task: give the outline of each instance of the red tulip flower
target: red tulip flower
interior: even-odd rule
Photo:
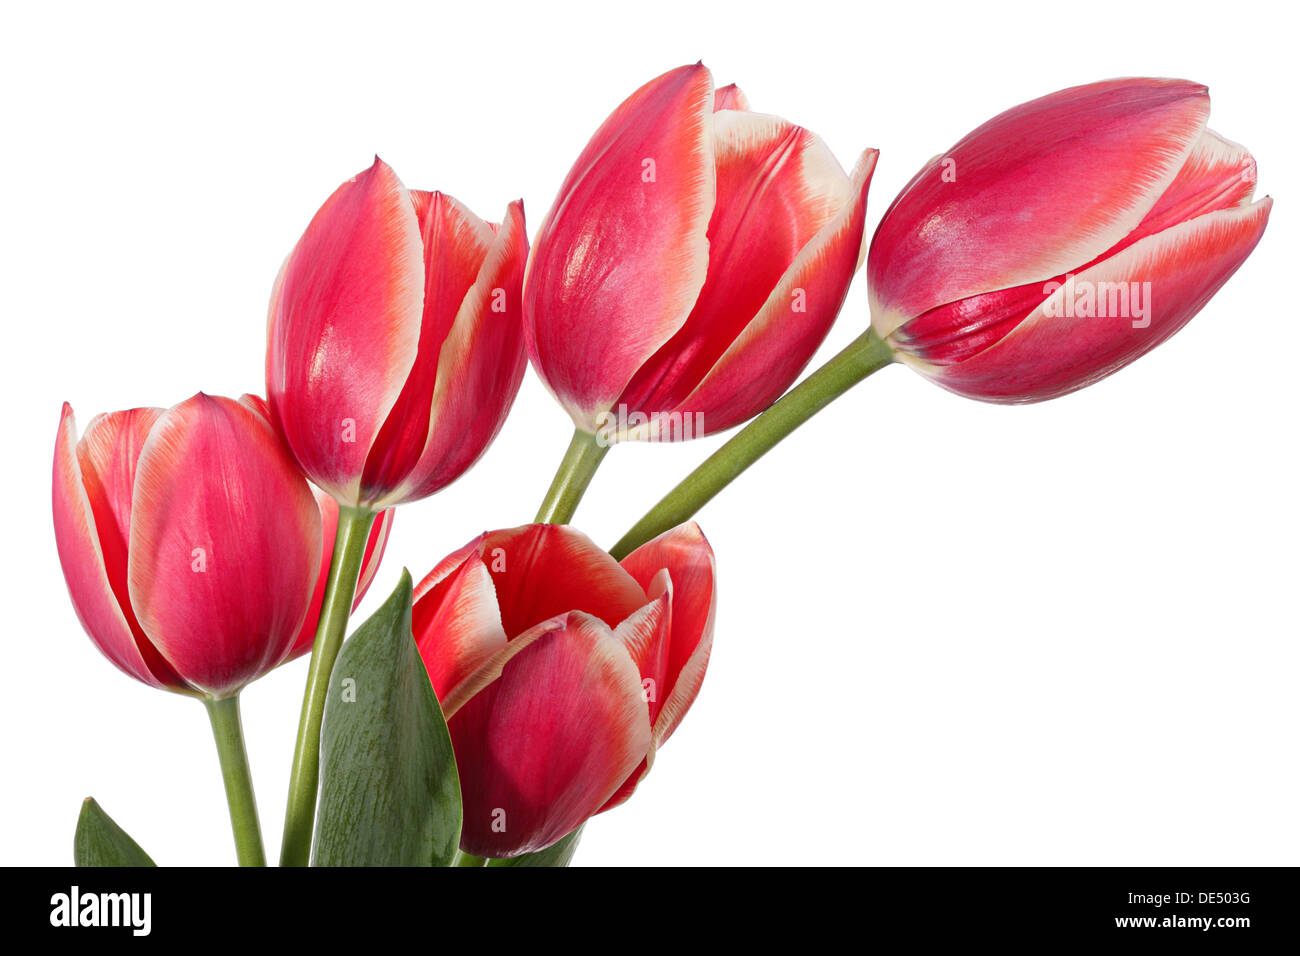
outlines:
[[[567,525],[533,525],[485,534],[442,561],[418,586],[412,620],[416,641],[448,723],[458,766],[464,809],[462,849],[475,855],[499,858],[540,850],[563,838],[592,815],[626,800],[650,767],[658,747],[671,735],[700,690],[711,647],[716,590],[713,553],[698,527],[691,522],[666,533],[629,555],[621,564]]]
[[[500,429],[519,387],[525,363],[520,324],[522,275],[528,251],[522,202],[511,203],[501,226],[482,221],[450,195],[406,190],[391,168],[376,158],[372,167],[338,188],[317,213],[282,268],[273,293],[268,324],[267,391],[274,418],[304,473],[346,506],[373,511],[433,494],[459,477],[480,457]]]
[[[627,439],[676,440],[724,430],[759,413],[791,385],[829,331],[862,258],[866,199],[877,152],[866,150],[851,177],[846,175],[820,137],[776,117],[749,112],[744,96],[734,86],[715,91],[709,71],[701,63],[671,71],[648,83],[621,104],[594,135],[566,178],[536,238],[524,285],[524,325],[529,355],[542,379],[571,416],[577,428],[609,442]]]
[[[1256,180],[1255,162],[1246,150],[1205,129],[1210,106],[1205,87],[1181,80],[1124,78],[1068,89],[1010,109],[975,130],[920,171],[889,208],[872,242],[868,267],[873,327],[902,360],[953,392],[993,402],[1032,402],[1063,395],[1107,376],[1163,342],[1186,324],[1241,265],[1262,237],[1272,200],[1251,203]]]
[[[60,423],[53,471],[53,510],[58,551],[76,613],[96,646],[120,669],[150,686],[217,699],[231,697],[249,682],[310,647],[333,542],[322,531],[322,519],[339,507],[324,494],[317,501],[256,398],[239,401],[200,394],[171,409],[141,408],[96,416],[78,441],[72,409],[65,403]],[[362,584],[373,578],[391,521],[390,513],[374,523]]]

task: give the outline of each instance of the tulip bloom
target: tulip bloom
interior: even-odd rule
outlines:
[[[563,838],[592,815],[626,800],[650,767],[657,749],[670,736],[699,692],[711,648],[716,589],[713,553],[694,523],[668,531],[619,562],[567,525],[533,525],[485,534],[442,561],[417,588],[413,616],[414,636],[449,725],[458,767],[464,807],[462,849],[475,855],[501,858],[540,850]]]
[[[372,167],[338,188],[316,215],[283,266],[273,292],[268,323],[267,392],[274,419],[305,474],[345,506],[372,511],[431,495],[456,479],[480,457],[499,430],[519,388],[525,363],[520,325],[522,276],[528,250],[522,202],[510,203],[501,226],[482,221],[450,195],[406,190],[391,168],[376,158]]]
[[[867,267],[873,327],[902,360],[953,392],[992,402],[1032,402],[1056,397],[1095,382],[1139,357],[1181,329],[1241,265],[1262,237],[1272,200],[1251,203],[1256,180],[1255,162],[1247,151],[1206,129],[1210,103],[1205,87],[1181,80],[1124,78],[1067,89],[1013,108],[989,121],[929,163],[896,198],[873,238]]]
[[[91,639],[118,668],[150,686],[217,699],[233,696],[247,683],[310,647],[332,545],[322,531],[322,516],[338,509],[332,499],[316,500],[256,399],[234,400],[200,394],[169,410],[142,408],[96,416],[78,441],[72,409],[65,404],[60,422],[53,472],[53,510],[58,551],[75,610]],[[391,516],[376,521],[362,582],[369,584],[379,561]]]
[[[818,136],[776,117],[751,112],[737,87],[714,90],[709,70],[698,64],[673,70],[643,86],[613,112],[577,159],[539,231],[524,283],[524,325],[529,357],[543,380],[581,431],[598,435],[605,444],[624,439],[676,440],[724,430],[758,414],[791,385],[830,329],[862,257],[866,199],[877,152],[866,150],[850,178]]]

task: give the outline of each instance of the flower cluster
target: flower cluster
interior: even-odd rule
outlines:
[[[59,419],[52,475],[57,548],[76,615],[95,644],[118,668],[145,684],[201,699],[211,714],[241,863],[264,862],[236,703],[245,685],[311,650],[280,862],[471,864],[567,862],[584,822],[630,798],[699,694],[712,647],[717,601],[715,554],[691,515],[800,423],[867,375],[898,361],[955,393],[992,402],[1039,402],[1082,388],[1125,366],[1181,329],[1245,261],[1266,228],[1272,200],[1253,201],[1257,167],[1249,152],[1209,130],[1207,89],[1183,80],[1123,78],[1060,91],[1000,113],[926,164],[892,202],[872,237],[866,234],[867,197],[879,153],[867,148],[848,172],[814,132],[751,108],[745,95],[696,63],[652,79],[615,108],[578,156],[529,247],[522,200],[508,204],[499,223],[481,219],[447,193],[410,190],[380,158],[328,196],[285,261],[275,282],[267,322],[265,398],[196,395],[168,409],[147,407],[96,416],[79,438],[69,405]],[[575,425],[574,437],[534,524],[486,532],[444,558],[414,587],[405,573],[383,608],[344,641],[349,615],[376,578],[396,508],[435,494],[469,471],[501,431],[529,363]],[[607,552],[568,524],[603,455],[618,442],[685,440],[749,423]],[[854,343],[791,390],[829,331],[864,260],[871,317]],[[83,813],[78,863],[138,862],[148,856],[97,808]]]

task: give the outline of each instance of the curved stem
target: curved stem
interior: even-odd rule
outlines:
[[[453,863],[454,867],[483,867],[488,865],[488,860],[484,858],[467,853],[459,849]]]
[[[343,640],[354,597],[371,525],[375,517],[372,512],[340,506],[333,553],[316,634],[313,645],[291,773],[281,854],[281,866],[306,866],[309,860],[318,785],[320,736],[325,701],[331,672]]]
[[[652,508],[610,551],[619,561],[641,545],[690,518],[705,504],[795,429],[852,387],[892,361],[893,351],[869,329],[742,429],[690,474]]]
[[[209,715],[222,772],[239,865],[245,867],[258,867],[266,864],[251,777],[241,724],[238,694],[232,697],[220,700],[205,699],[204,703]]]
[[[573,437],[535,519],[535,523],[568,524],[598,467],[610,448],[595,435],[576,428]]]

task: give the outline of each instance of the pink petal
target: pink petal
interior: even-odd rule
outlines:
[[[644,590],[610,555],[577,530],[565,525],[534,524],[488,535],[482,545],[482,560],[492,575],[504,631],[513,638],[542,621],[577,609],[615,626],[647,602]]]
[[[735,83],[715,90],[715,111],[726,110],[737,110],[746,111],[750,109],[749,101]]]
[[[600,620],[575,612],[544,628],[533,638],[511,642],[512,657],[501,666],[501,675],[473,696],[449,718],[465,809],[462,849],[478,855],[502,858],[543,849],[566,835],[595,813],[644,758],[651,739],[637,669],[621,643]]]
[[[79,447],[71,405],[63,404],[53,467],[53,512],[57,548],[73,606],[84,629],[106,657],[126,673],[151,686],[182,691],[189,688],[153,647],[137,622],[126,592],[126,552],[130,510],[130,497],[139,449],[161,409],[137,409],[96,417]],[[93,501],[87,489],[94,489]]]
[[[1026,318],[1046,297],[1046,282],[1037,282],[978,295],[937,307],[899,326],[888,338],[889,343],[906,358],[912,356],[934,365],[951,365],[976,355],[1004,337]]]
[[[525,333],[529,355],[542,378],[580,427],[594,432],[599,414],[612,407],[637,368],[682,326],[705,280],[709,254],[707,232],[715,194],[712,124],[713,92],[709,70],[698,64],[676,69],[648,83],[621,104],[595,134],[568,175],[539,232],[529,263],[524,292]]]
[[[273,294],[268,325],[267,392],[277,422],[301,467],[313,481],[347,504],[358,504],[363,467],[375,437],[402,390],[415,359],[420,334],[424,284],[423,247],[412,199],[390,168],[377,159],[372,167],[338,188],[318,212],[285,263]]]
[[[502,227],[492,236],[479,270],[459,305],[438,356],[435,386],[426,399],[425,431],[418,437],[419,458],[401,482],[379,500],[384,504],[411,501],[436,493],[468,470],[487,449],[504,423],[521,383],[526,363],[521,322],[522,284],[528,249],[522,201],[509,205]]]
[[[1251,206],[1238,206],[1209,213],[1147,238],[1075,276],[1075,284],[1151,282],[1149,319],[1121,317],[1048,316],[1047,305],[1063,300],[1065,288],[1050,297],[996,344],[958,364],[939,367],[913,361],[920,370],[954,392],[994,402],[1030,402],[1052,398],[1094,383],[1146,353],[1182,328],[1210,299],[1250,254],[1264,232],[1272,202],[1267,198]]]
[[[266,399],[257,394],[245,393],[239,397],[238,402],[245,407],[254,412],[274,428],[274,417],[269,404]]]
[[[452,574],[458,570],[469,557],[481,558],[484,545],[490,535],[484,533],[442,559],[413,589],[413,599],[417,605],[427,595],[441,587],[445,588]]]
[[[717,200],[708,230],[709,254],[707,280],[686,323],[637,372],[618,400],[629,409],[651,415],[678,408],[725,352],[760,313],[774,289],[815,235],[853,203],[854,187],[824,143],[812,133],[774,117],[744,112],[724,112],[715,117]]]
[[[1249,204],[1258,178],[1255,161],[1247,150],[1209,130],[1204,130],[1173,182],[1135,230],[1118,245],[1108,251],[1112,254],[1140,239],[1209,212]]]
[[[372,523],[363,556],[353,607],[354,611],[364,598],[380,567],[390,534],[396,509],[390,508],[377,515]]]
[[[623,620],[614,630],[615,635],[625,646],[641,674],[651,723],[657,714],[662,700],[659,690],[668,679],[668,667],[672,635],[672,611],[673,595],[670,575],[664,568],[646,589],[650,601]]]
[[[503,629],[491,576],[482,561],[469,559],[448,579],[446,587],[416,603],[413,610],[413,633],[434,690],[440,701],[450,702],[452,692],[507,645],[507,636]]]
[[[363,500],[370,503],[385,498],[389,492],[400,486],[419,461],[430,431],[430,411],[443,347],[463,302],[480,271],[495,238],[491,228],[460,203],[444,193],[413,192],[412,197],[421,232],[424,274],[423,315],[416,361],[398,399],[381,428],[368,457],[362,483]]]
[[[208,696],[227,697],[280,662],[291,649],[306,615],[321,561],[320,511],[277,434],[246,404],[200,394],[162,414],[140,453],[132,507],[128,577],[130,597],[145,633],[178,673]]]
[[[879,334],[886,337],[905,320],[940,305],[996,289],[1042,281],[1093,260],[1137,227],[1172,181],[1204,129],[1210,103],[1205,87],[1185,81],[1141,78],[1109,81],[1063,90],[1008,110],[976,129],[920,173],[897,198],[873,238],[868,266],[873,322]]]
[[[716,564],[711,547],[696,522],[687,522],[662,534],[633,552],[622,561],[623,567],[643,586],[649,587],[661,570],[666,569],[672,581],[671,643],[662,685],[661,706],[652,710],[656,748],[669,738],[698,694],[711,652],[716,604]]]
[[[500,678],[506,665],[528,646],[553,632],[562,631],[569,625],[569,614],[562,614],[536,625],[485,654],[479,654],[479,650],[486,647],[486,643],[472,642],[470,653],[458,651],[449,656],[464,663],[476,658],[480,661],[476,668],[468,669],[455,662],[451,667],[438,663],[443,675],[440,679],[446,685],[439,697],[445,719],[449,721],[458,711],[476,695]],[[426,642],[437,637],[422,629]],[[455,584],[458,575],[449,580],[449,585]]]
[[[684,420],[701,421],[705,434],[725,430],[761,412],[787,390],[815,353],[836,319],[865,252],[864,233],[868,191],[879,152],[867,149],[854,169],[851,200],[812,238],[781,277],[754,318],[720,356],[696,388],[676,409]]]
[[[653,579],[648,589],[653,600],[621,623],[614,634],[625,646],[636,664],[642,680],[642,698],[646,703],[652,728],[652,744],[645,757],[634,771],[602,806],[600,812],[604,812],[626,801],[649,770],[654,758],[653,723],[660,709],[665,694],[672,635],[671,608],[673,597],[671,580],[667,569],[662,569]]]
[[[129,601],[127,585],[127,559],[132,495],[138,458],[151,429],[164,410],[156,408],[138,408],[133,410],[98,415],[92,419],[76,449],[82,484],[94,516],[94,523],[109,583],[128,622],[139,639],[143,638]]]

